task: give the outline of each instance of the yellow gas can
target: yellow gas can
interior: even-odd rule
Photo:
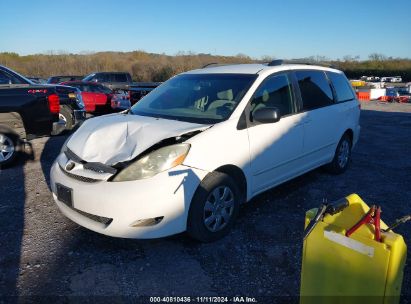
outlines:
[[[346,231],[358,222],[370,209],[366,203],[356,194],[352,194],[346,197],[350,205],[342,211],[334,215],[325,215],[304,241],[303,249],[300,298],[300,303],[399,303],[403,273],[406,257],[406,245],[402,237],[392,231],[381,233],[381,243],[374,239],[374,227],[370,225],[363,225],[349,237],[345,236]],[[306,214],[305,223],[306,227],[316,214],[317,209],[311,209]],[[381,221],[381,229],[386,229],[387,225]]]

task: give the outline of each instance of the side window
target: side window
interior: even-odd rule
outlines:
[[[97,80],[99,82],[105,82],[110,81],[110,79],[109,81],[107,76],[109,75],[103,74],[96,74],[93,78],[92,80],[94,81]]]
[[[344,75],[344,74],[335,73],[331,72],[327,72],[327,74],[333,85],[336,92],[337,102],[343,102],[347,101],[352,100],[355,98],[352,88],[350,84]]]
[[[19,84],[23,83],[16,77],[4,71],[1,71],[0,69],[0,85],[18,84]]]
[[[114,76],[114,82],[127,82],[127,78],[126,74],[116,74],[112,75]]]
[[[303,110],[308,110],[317,108],[333,104],[333,96],[331,88],[327,79],[323,71],[296,71],[295,74],[297,78],[300,90],[303,103]]]
[[[275,75],[270,77],[263,82],[257,90],[251,102],[251,113],[258,109],[266,107],[275,107],[279,109],[282,116],[290,114],[294,112],[294,108],[293,103],[291,85],[290,80],[286,74],[279,75]]]
[[[7,74],[2,71],[0,71],[0,85],[6,85],[11,83],[11,79],[10,78]]]

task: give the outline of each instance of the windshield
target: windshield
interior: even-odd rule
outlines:
[[[90,74],[83,78],[83,81],[89,81],[97,74],[93,73],[91,74]]]
[[[253,74],[184,74],[175,77],[164,83],[142,99],[135,105],[131,109],[130,114],[164,118],[204,124],[220,122],[226,120],[230,116],[257,76]]]

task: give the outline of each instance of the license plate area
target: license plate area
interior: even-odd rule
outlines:
[[[73,207],[72,194],[72,189],[67,187],[60,184],[56,184],[57,195],[57,199],[65,204],[70,207]]]

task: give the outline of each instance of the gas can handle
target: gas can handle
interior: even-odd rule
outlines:
[[[349,206],[349,202],[346,198],[342,198],[333,203],[328,205],[326,213],[332,215],[334,215],[340,212]]]

